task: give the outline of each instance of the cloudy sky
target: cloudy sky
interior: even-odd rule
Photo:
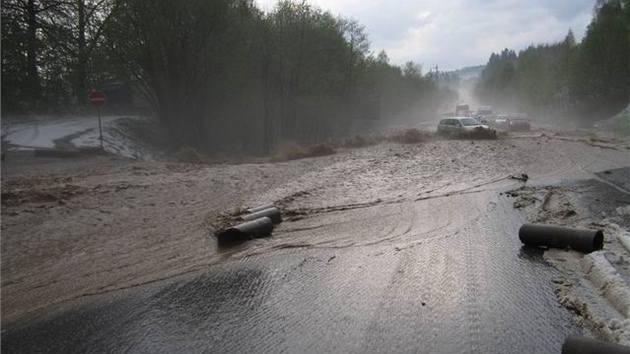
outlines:
[[[467,66],[485,64],[492,52],[498,52],[505,48],[520,50],[532,44],[551,43],[562,40],[571,28],[579,42],[582,38],[591,19],[596,0],[307,0],[307,2],[346,18],[353,18],[363,25],[369,35],[372,50],[376,53],[383,49],[387,52],[391,63],[401,65],[410,60],[422,65],[425,70],[438,64],[440,70],[452,70]],[[263,10],[271,11],[276,0],[256,0]]]

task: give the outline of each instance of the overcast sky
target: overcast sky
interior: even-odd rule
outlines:
[[[569,29],[573,30],[577,40],[581,40],[592,17],[595,0],[307,0],[308,4],[313,4],[336,15],[354,19],[364,26],[369,36],[372,50],[377,53],[384,48],[392,64],[401,65],[408,61],[413,61],[422,65],[424,72],[438,64],[440,70],[454,70],[462,67],[486,64],[490,54],[508,48],[518,51],[532,44],[551,43],[563,40]],[[276,0],[256,0],[265,11],[271,11]]]

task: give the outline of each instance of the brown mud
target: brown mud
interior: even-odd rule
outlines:
[[[469,203],[471,216],[484,214],[485,202],[475,199],[480,192],[516,189],[522,185],[546,185],[561,180],[591,178],[596,172],[628,166],[628,152],[622,147],[604,148],[578,140],[556,139],[542,134],[526,135],[511,134],[497,140],[422,140],[415,144],[383,143],[358,149],[343,149],[332,155],[274,163],[252,163],[237,165],[212,165],[181,163],[140,162],[109,156],[98,156],[68,160],[53,159],[40,163],[21,164],[19,160],[2,162],[2,322],[46,311],[53,305],[64,306],[79,300],[194,274],[214,264],[271,252],[291,252],[296,249],[318,247],[353,247],[393,241],[402,248],[422,234],[408,234],[405,228],[418,228],[429,237],[441,228],[456,228],[458,223],[440,225],[438,213],[449,213],[449,203]],[[240,209],[270,202],[278,203],[287,218],[269,239],[256,240],[226,252],[218,250],[212,234]],[[385,224],[387,228],[366,236],[353,233],[353,223],[364,225],[372,218],[392,218],[392,224],[416,200],[436,199],[438,207],[413,212],[432,216],[436,222],[413,221],[413,225]],[[575,218],[561,193],[533,194],[534,202],[544,204],[552,217]],[[342,232],[325,233],[327,225],[344,224]],[[530,177],[528,182],[512,178],[524,173]]]

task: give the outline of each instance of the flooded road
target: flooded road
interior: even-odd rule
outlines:
[[[195,242],[196,227],[186,237],[162,236],[168,241],[152,256],[150,247],[140,252],[130,238],[118,252],[108,249],[117,265],[111,272],[121,278],[119,285],[132,278],[160,278],[146,269],[197,269],[186,276],[112,292],[90,295],[93,301],[59,301],[47,306],[44,295],[30,297],[41,309],[28,311],[29,299],[16,296],[27,284],[4,268],[19,259],[5,260],[6,245],[18,247],[3,238],[3,320],[2,349],[8,353],[93,353],[316,352],[520,353],[558,353],[567,335],[583,333],[572,321],[573,313],[557,304],[552,283],[560,274],[543,260],[542,252],[522,247],[517,235],[525,217],[504,192],[524,185],[509,176],[528,173],[532,185],[592,177],[603,170],[628,166],[628,152],[591,146],[581,142],[532,137],[494,141],[437,141],[419,145],[379,145],[322,158],[276,164],[275,169],[284,169],[286,176],[262,164],[223,168],[223,176],[251,176],[255,180],[240,179],[250,193],[242,201],[250,205],[271,201],[281,205],[286,217],[269,239],[257,239],[230,250],[221,250],[206,236]],[[206,219],[218,213],[220,203],[225,206],[243,185],[225,188],[233,183],[216,182],[218,167],[165,176],[172,179],[170,196],[182,195],[198,208],[206,203]],[[216,195],[214,201],[192,198],[213,183],[222,183],[224,195]],[[99,270],[101,254],[93,249],[95,262],[90,268],[92,276],[110,280],[113,275]],[[151,184],[151,174],[137,180],[145,186],[137,197],[163,187]],[[94,286],[78,269],[69,272],[84,286]],[[131,257],[142,255],[135,262],[149,262],[133,272]],[[42,289],[65,296],[54,283]],[[125,175],[115,174],[107,179],[127,182]],[[88,178],[80,183],[86,188],[95,181]],[[121,193],[135,192],[132,185]],[[179,190],[179,182],[190,184]],[[182,213],[196,214],[183,207]],[[169,230],[179,225],[172,220]]]
[[[9,330],[3,334],[3,348],[9,352],[35,353],[40,352],[103,352],[199,353],[208,352],[335,352],[460,353],[469,352],[558,353],[565,336],[581,332],[571,322],[571,313],[559,306],[553,293],[552,281],[557,272],[542,261],[542,254],[522,247],[516,235],[522,220],[513,210],[507,198],[494,198],[487,192],[476,196],[452,197],[449,206],[432,215],[444,215],[445,224],[427,231],[420,225],[433,223],[411,205],[401,205],[400,221],[408,224],[397,231],[384,226],[396,224],[391,212],[385,219],[368,213],[367,218],[324,230],[310,230],[312,236],[336,234],[342,237],[352,229],[367,240],[386,231],[401,238],[354,245],[335,243],[315,249],[257,256],[212,267],[197,277],[149,292],[139,292],[120,300],[70,311],[41,323]],[[337,217],[357,218],[353,211],[342,211]],[[474,206],[472,199],[489,201]],[[462,216],[448,219],[449,214]]]

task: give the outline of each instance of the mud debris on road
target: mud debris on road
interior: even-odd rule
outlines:
[[[380,281],[363,285],[377,292],[390,282],[404,284],[404,277],[413,275],[437,288],[443,285],[422,276],[411,255],[429,257],[449,271],[465,270],[449,264],[449,252],[435,256],[428,245],[440,244],[446,251],[449,242],[485,254],[467,238],[469,232],[483,236],[479,228],[487,227],[491,235],[515,237],[516,220],[578,226],[596,223],[612,229],[627,230],[626,195],[617,193],[615,199],[600,196],[614,188],[599,174],[628,167],[628,153],[622,149],[605,149],[579,140],[557,139],[535,134],[510,136],[494,140],[427,140],[417,144],[385,143],[340,151],[332,155],[284,162],[213,165],[132,161],[111,156],[102,156],[21,166],[17,161],[2,162],[2,257],[3,325],[37,319],[98,299],[107,299],[119,293],[143,289],[150,284],[170,284],[202,274],[217,267],[260,262],[281,255],[297,259],[308,253],[330,267],[346,263],[340,272],[372,270]],[[575,309],[582,324],[597,336],[606,331],[607,339],[623,343],[625,319],[606,307],[598,323],[590,311],[585,316],[582,293],[572,293],[585,279],[574,266],[570,251],[545,252],[545,259],[562,271],[555,285],[560,302]],[[239,215],[247,206],[275,202],[286,217],[269,239],[257,239],[224,253],[217,248],[211,232]],[[467,298],[480,289],[493,289],[493,279],[475,278],[461,295],[471,309],[467,330],[475,332],[475,299]],[[384,254],[386,262],[403,262],[393,273],[379,274],[369,263],[361,263],[359,268],[347,268],[352,263],[339,252],[372,261]],[[612,237],[607,237],[604,255],[623,277],[628,257]],[[422,309],[434,306],[435,295],[428,289],[407,289],[422,292]],[[503,272],[498,263],[491,266],[471,263],[471,271]],[[534,261],[525,267],[539,268],[539,259],[515,248],[518,259]],[[496,225],[486,218],[499,210],[511,225]],[[497,255],[519,245],[516,240],[492,251]],[[444,281],[457,290],[457,271]],[[595,208],[594,197],[611,203]],[[527,181],[509,178],[527,173]],[[596,288],[588,295],[601,298]],[[497,199],[506,192],[511,199]],[[369,348],[382,348],[374,341]],[[385,325],[376,321],[374,329]]]
[[[524,211],[531,222],[602,230],[605,236],[604,250],[595,252],[591,255],[587,256],[580,252],[569,250],[548,249],[544,254],[544,259],[564,273],[554,281],[559,302],[577,314],[577,321],[583,326],[593,331],[595,335],[605,340],[630,346],[630,284],[630,250],[623,246],[622,239],[629,236],[630,220],[625,212],[625,206],[630,205],[630,195],[627,191],[627,180],[618,177],[630,174],[630,167],[603,171],[595,174],[593,179],[535,187],[522,187],[505,193],[514,198],[513,206]]]

